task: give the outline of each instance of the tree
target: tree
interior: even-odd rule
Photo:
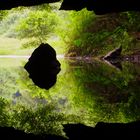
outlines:
[[[2,21],[4,17],[8,14],[8,11],[7,10],[3,11],[5,10],[0,10],[0,23]]]
[[[55,13],[45,10],[46,9],[40,10],[40,9],[38,10],[34,9],[36,10],[31,10],[28,15],[25,19],[20,20],[19,24],[16,28],[17,31],[20,38],[25,38],[29,40],[30,38],[30,43],[33,44],[39,44],[43,42],[46,42],[48,38],[54,31],[55,27],[57,24],[57,17]]]

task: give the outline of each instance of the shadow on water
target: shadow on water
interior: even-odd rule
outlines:
[[[63,135],[63,125],[71,123],[79,123],[94,127],[98,122],[117,123],[126,123],[135,121],[140,120],[140,86],[139,88],[140,80],[140,66],[138,63],[122,62],[122,69],[118,71],[115,67],[111,67],[107,64],[92,60],[93,61],[87,61],[71,59],[60,59],[59,61],[61,64],[61,70],[58,74],[56,83],[53,87],[48,90],[42,89],[34,84],[32,80],[28,77],[28,73],[21,66],[21,65],[13,67],[14,65],[14,60],[12,67],[7,67],[1,63],[0,72],[0,92],[1,97],[0,102],[0,126],[12,126],[19,129],[37,134],[46,133],[61,135]],[[5,58],[3,63],[5,64]]]

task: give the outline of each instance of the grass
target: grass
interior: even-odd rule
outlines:
[[[0,68],[7,68],[16,67],[23,66],[26,61],[27,63],[28,59],[26,58],[0,58]]]
[[[21,41],[17,39],[13,38],[4,38],[0,37],[0,55],[30,55],[32,53],[33,49],[25,49],[21,48]]]
[[[14,38],[10,38],[0,37],[0,55],[31,55],[31,54],[35,48],[23,48],[22,45],[22,40],[19,40]],[[48,41],[49,44],[56,50],[57,54],[64,54],[66,50],[65,48],[65,44],[63,42],[58,39],[50,38]]]

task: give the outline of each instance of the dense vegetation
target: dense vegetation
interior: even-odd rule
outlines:
[[[139,23],[140,17],[140,13],[131,11],[132,12],[113,13],[100,16],[94,14],[94,11],[87,11],[85,8],[80,11],[64,11],[58,10],[61,3],[56,3],[54,4],[49,4],[31,7],[25,8],[21,7],[13,9],[9,11],[0,11],[0,33],[1,37],[5,38],[6,37],[20,39],[22,48],[33,48],[37,46],[42,42],[47,42],[51,44],[56,50],[60,54],[64,53],[69,56],[97,56],[102,55],[115,48],[121,45],[123,48],[123,53],[126,54],[135,52],[139,50],[140,27]]]
[[[34,85],[23,68],[25,61],[25,59],[21,65],[21,59],[0,59],[0,85],[0,126],[13,126],[16,128],[21,129],[27,132],[40,133],[50,133],[64,136],[63,127],[62,125],[68,123],[81,123],[92,126],[101,121],[110,122],[129,122],[137,120],[140,118],[140,106],[139,102],[140,98],[139,93],[140,92],[139,83],[140,68],[139,65],[123,62],[121,70],[108,66],[104,62],[103,64],[91,61],[84,63],[84,61],[68,60],[70,61],[60,60],[62,69],[58,76],[57,84],[48,91],[41,89]],[[67,56],[90,56],[95,57],[103,55],[117,47],[122,46],[124,55],[140,51],[140,27],[139,23],[140,19],[140,13],[131,11],[132,12],[113,13],[100,16],[95,15],[93,11],[87,11],[85,8],[80,11],[59,11],[60,2],[55,4],[48,4],[26,8],[24,7],[15,8],[8,11],[0,11],[0,54],[30,54],[41,42],[47,42],[55,48],[58,54],[65,54]]]
[[[121,71],[109,66],[103,62],[103,64],[96,61],[88,63],[82,61],[68,60],[60,60],[62,65],[62,70],[58,76],[57,82],[54,87],[49,90],[42,89],[34,85],[34,84],[28,76],[26,71],[22,67],[26,60],[6,59],[1,60],[0,78],[1,83],[0,90],[0,126],[11,126],[23,130],[28,133],[32,132],[33,133],[38,134],[45,133],[50,134],[64,135],[63,128],[62,124],[75,123],[81,123],[87,125],[94,126],[98,122],[121,122],[125,123],[138,120],[140,119],[140,103],[139,105],[140,95],[139,96],[140,89],[139,84],[140,66],[137,64],[132,64],[128,62],[122,63],[123,68]]]

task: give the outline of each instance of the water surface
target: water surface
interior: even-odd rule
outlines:
[[[121,65],[122,65],[121,69],[118,69],[113,66],[111,66],[106,63],[93,60],[66,59],[60,58],[59,60],[61,64],[61,70],[57,77],[57,81],[55,85],[49,90],[42,89],[38,87],[28,78],[28,74],[23,67],[28,59],[26,58],[0,58],[0,126],[12,126],[16,128],[21,129],[27,132],[40,133],[50,133],[63,134],[62,128],[63,130],[62,124],[71,123],[81,123],[92,126],[94,127],[96,123],[103,121],[104,122],[121,122],[125,123],[135,121],[140,119],[140,64],[138,63],[122,62]]]

